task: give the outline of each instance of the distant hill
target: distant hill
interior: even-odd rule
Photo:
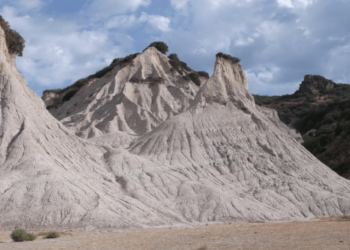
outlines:
[[[256,104],[267,107],[276,109],[281,120],[290,127],[295,128],[303,137],[304,142],[303,145],[316,157],[343,177],[350,178],[350,85],[346,84],[338,84],[319,75],[306,75],[299,88],[294,94],[279,96],[266,96],[254,95]]]

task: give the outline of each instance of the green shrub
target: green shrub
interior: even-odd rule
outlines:
[[[128,63],[130,62],[137,57],[140,53],[134,53],[136,54],[131,54],[127,56],[120,60],[121,63]],[[112,65],[116,64],[116,59],[112,62],[111,66]]]
[[[339,175],[343,175],[348,173],[349,171],[350,173],[350,161],[345,161],[347,162],[343,162],[337,165],[333,170],[339,174]]]
[[[60,236],[58,233],[54,232],[50,232],[47,236],[46,238],[49,239],[61,237]]]
[[[208,73],[204,71],[197,71],[198,75],[204,77],[208,79],[210,77]]]
[[[169,62],[170,64],[173,68],[174,69],[181,75],[183,75],[183,72],[181,68],[181,64],[179,59],[177,55],[178,54],[171,54],[167,57],[170,59]]]
[[[19,56],[23,56],[23,52],[25,45],[25,41],[21,35],[16,31],[11,29],[9,24],[5,21],[1,15],[0,16],[0,25],[3,29],[5,33],[6,43],[8,49],[10,54],[18,55]]]
[[[27,234],[26,237],[26,241],[34,241],[36,238],[37,237],[32,234]]]
[[[167,57],[171,60],[173,60],[179,62],[180,61],[177,55],[178,54],[173,54],[175,53],[171,54]]]
[[[31,241],[35,240],[35,236],[32,234],[28,234],[25,230],[21,229],[16,229],[18,230],[14,230],[11,234],[11,238],[16,242]]]
[[[316,96],[311,94],[307,94],[306,96],[306,100],[310,103],[313,103],[317,101],[317,100]]]
[[[156,41],[156,42],[151,43],[145,50],[150,47],[154,47],[159,51],[164,54],[166,54],[168,51],[168,47],[166,43],[160,41]]]
[[[218,58],[222,57],[220,58],[224,58],[228,60],[229,60],[234,63],[239,63],[240,61],[240,59],[236,57],[230,56],[232,55],[225,54],[221,52],[220,52],[216,54],[217,59]]]
[[[192,81],[193,82],[198,86],[202,85],[201,84],[199,77],[199,75],[197,73],[193,72],[189,74],[188,75]]]
[[[186,63],[182,61],[180,61],[180,64],[182,68],[188,71],[194,71],[189,67],[188,67],[187,63]]]
[[[191,81],[191,78],[187,75],[181,77],[186,81]]]
[[[63,100],[62,98],[62,102],[65,102],[70,100],[78,91],[79,90],[74,90],[70,91],[64,95]]]

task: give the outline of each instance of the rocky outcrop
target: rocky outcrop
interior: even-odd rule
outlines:
[[[295,92],[295,94],[311,94],[318,95],[320,91],[324,92],[330,89],[334,88],[335,83],[331,80],[329,80],[319,75],[305,75],[304,79],[300,85],[299,88],[300,89]]]

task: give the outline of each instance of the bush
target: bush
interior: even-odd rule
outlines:
[[[197,71],[198,75],[204,77],[208,79],[210,77],[208,73],[204,71]]]
[[[166,54],[168,51],[168,47],[166,43],[159,41],[155,42],[154,42],[149,45],[145,50],[150,47],[154,47],[159,51],[164,54]]]
[[[47,235],[46,239],[48,239],[57,238],[61,236],[57,233],[55,232],[51,232]]]
[[[173,60],[179,62],[180,61],[177,55],[178,54],[173,54],[175,53],[171,54],[167,57],[171,60]]]
[[[74,90],[70,91],[64,95],[63,100],[62,98],[62,102],[65,102],[70,100],[78,91],[79,90]]]
[[[193,82],[198,86],[202,85],[201,84],[199,77],[200,76],[196,73],[193,72],[189,74],[188,75],[192,81]]]
[[[167,57],[170,59],[169,62],[170,64],[173,68],[174,69],[181,75],[183,75],[183,72],[181,68],[181,63],[177,55],[178,54],[171,54]]]
[[[23,56],[23,52],[25,45],[25,41],[21,35],[16,31],[11,29],[9,24],[5,21],[1,15],[0,16],[0,25],[3,29],[5,33],[6,43],[10,54],[18,55],[19,56]]]
[[[128,63],[130,62],[137,57],[140,53],[134,53],[136,54],[131,54],[127,56],[120,60],[122,61],[119,62],[124,63]],[[115,63],[116,58],[112,63],[111,65],[114,65]]]
[[[182,61],[180,61],[180,64],[182,68],[188,71],[194,71],[189,67],[188,67],[187,63],[186,63]]]
[[[113,70],[114,68],[115,67],[111,65],[109,66],[108,66],[98,71],[93,75],[89,76],[89,78],[101,78],[109,72]]]
[[[239,63],[240,61],[240,59],[236,57],[230,56],[232,55],[225,54],[221,52],[219,52],[216,56],[217,58],[221,58],[219,57],[229,60],[234,63]]]
[[[181,77],[186,81],[191,81],[191,78],[187,75]]]
[[[18,230],[14,230],[11,234],[11,238],[16,242],[31,241],[35,240],[35,236],[31,234],[28,234],[25,230],[21,229],[16,229]]]
[[[26,237],[26,241],[34,241],[36,238],[37,237],[32,234],[27,234]]]

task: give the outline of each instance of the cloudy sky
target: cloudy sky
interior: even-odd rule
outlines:
[[[223,52],[241,58],[241,63],[247,73],[251,93],[268,95],[293,93],[298,87],[305,74],[320,74],[337,82],[350,83],[350,34],[348,25],[350,24],[350,0],[127,0],[0,0],[0,14],[27,40],[23,58],[18,57],[16,61],[17,67],[27,80],[29,86],[41,96],[43,90],[64,87],[83,77],[87,76],[108,65],[115,58],[141,51],[153,41],[164,41],[169,45],[169,53],[177,53],[180,59],[196,70],[204,70],[212,74],[216,53]]]

